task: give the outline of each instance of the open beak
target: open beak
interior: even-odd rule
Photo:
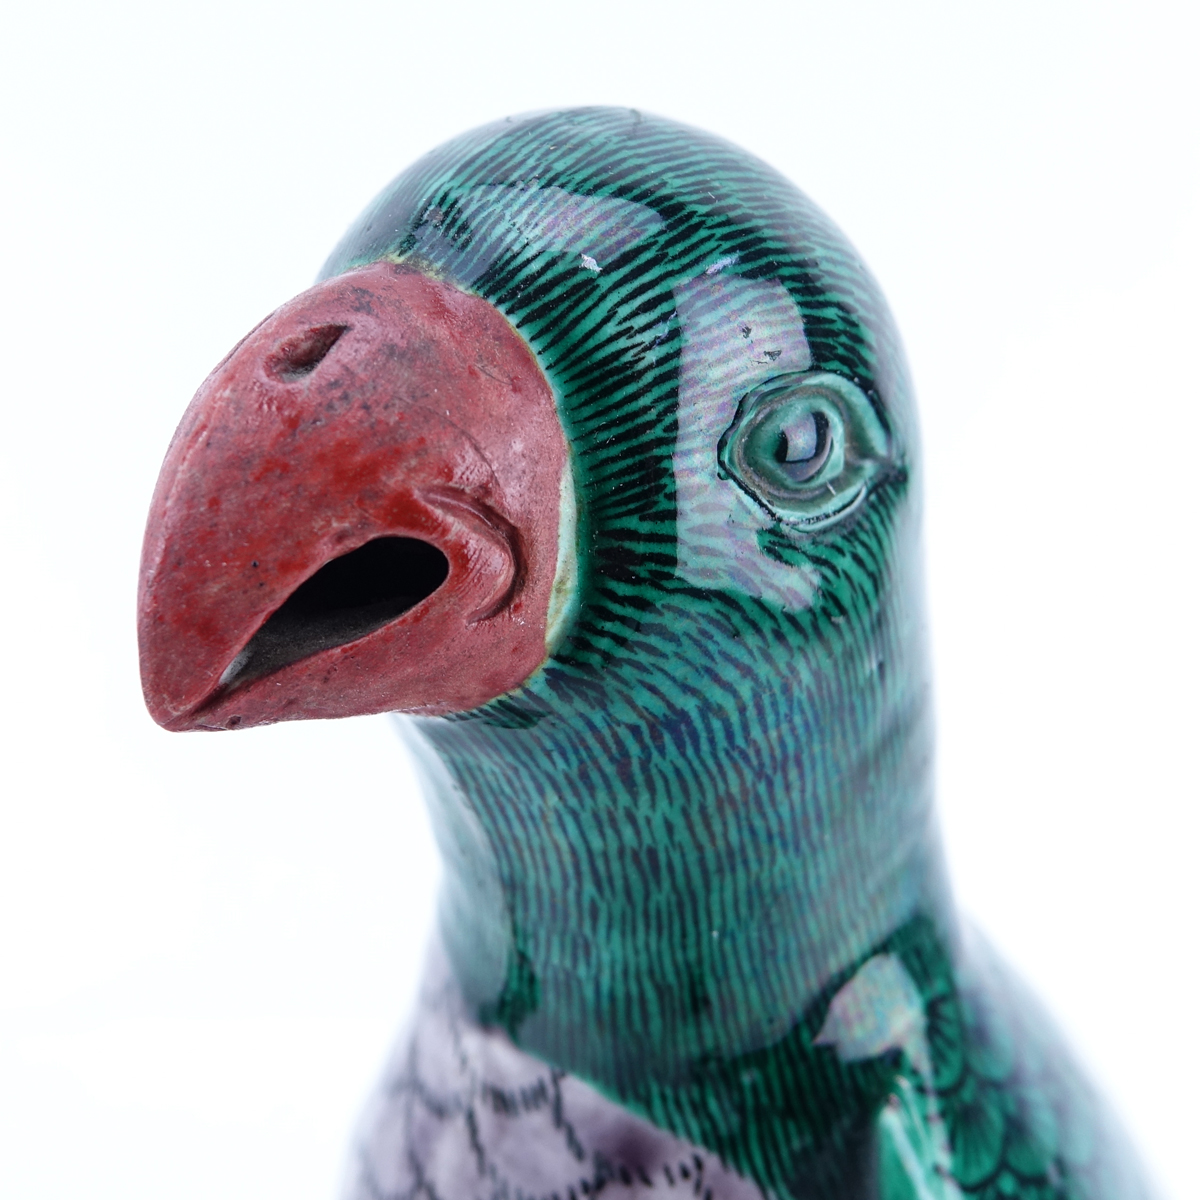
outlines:
[[[377,263],[311,288],[266,319],[217,367],[193,400],[168,451],[154,496],[144,544],[139,595],[139,637],[145,698],[153,718],[168,729],[228,729],[291,719],[398,710],[443,713],[474,708],[520,684],[545,658],[546,621],[558,555],[560,489],[567,451],[549,384],[526,344],[493,306],[452,286],[390,263]]]

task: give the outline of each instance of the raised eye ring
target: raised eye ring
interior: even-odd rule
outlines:
[[[813,530],[832,524],[855,509],[890,462],[888,435],[870,402],[859,387],[840,376],[823,372],[778,377],[743,396],[732,424],[721,439],[717,453],[721,470],[778,519]]]

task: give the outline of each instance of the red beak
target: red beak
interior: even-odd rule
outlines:
[[[141,668],[147,705],[156,721],[172,730],[245,727],[285,719],[403,710],[442,713],[473,708],[519,685],[544,659],[547,615],[558,555],[560,488],[567,450],[550,387],[526,344],[496,309],[481,299],[415,272],[379,263],[321,284],[287,304],[255,329],[207,379],[187,411],[168,452],[153,499],[144,546],[139,597]]]

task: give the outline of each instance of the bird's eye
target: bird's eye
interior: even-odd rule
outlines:
[[[838,375],[822,373],[778,377],[744,396],[732,424],[722,438],[718,451],[721,470],[780,520],[811,529],[821,528],[848,514],[868,493],[871,485],[888,463],[888,436],[867,397],[856,385]]]
[[[794,483],[801,484],[813,478],[820,470],[828,459],[832,444],[829,419],[824,412],[802,411],[778,430],[775,452],[775,460]]]

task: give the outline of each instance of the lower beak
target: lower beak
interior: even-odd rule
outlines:
[[[242,342],[200,388],[172,442],[155,492],[144,545],[139,597],[139,635],[145,700],[155,720],[172,730],[234,728],[287,719],[398,710],[443,713],[474,708],[518,686],[545,658],[546,619],[558,556],[560,491],[567,450],[549,385],[526,344],[492,305],[441,282],[384,262],[319,284],[272,315]]]

